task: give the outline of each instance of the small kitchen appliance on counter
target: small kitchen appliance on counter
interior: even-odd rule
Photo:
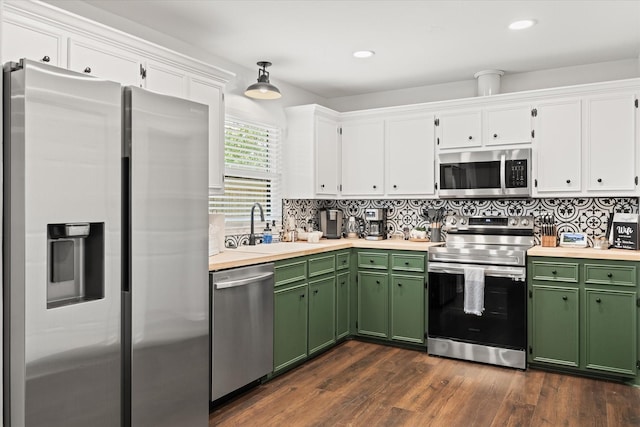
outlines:
[[[386,239],[386,213],[385,209],[381,208],[375,208],[371,209],[365,209],[365,219],[369,224],[369,231],[366,237],[366,240],[379,240]]]
[[[343,223],[343,215],[342,211],[335,209],[324,209],[319,211],[320,220],[319,221],[320,226],[320,230],[327,239],[338,239],[342,237]]]

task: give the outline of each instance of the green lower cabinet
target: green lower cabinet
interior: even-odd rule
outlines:
[[[309,324],[308,347],[310,355],[325,348],[334,344],[336,340],[335,335],[335,309],[336,281],[334,275],[325,278],[309,282],[309,305],[308,310]]]
[[[340,339],[348,336],[350,332],[349,325],[350,297],[349,299],[350,291],[350,286],[351,274],[347,271],[336,275],[336,339]]]
[[[418,276],[391,274],[391,338],[395,340],[421,344],[424,343],[424,277]]]
[[[578,288],[542,286],[532,285],[531,320],[532,324],[530,337],[531,357],[533,361],[575,367],[579,367],[579,313],[578,308],[579,298]]]
[[[389,277],[388,273],[361,271],[358,274],[358,313],[357,330],[358,334],[382,338],[388,338],[389,334],[388,329],[389,318],[388,314],[389,300],[388,283]]]
[[[281,290],[276,289],[274,293],[274,372],[281,370],[307,357],[307,341],[308,285],[304,283]]]
[[[586,361],[586,368],[591,370],[604,371],[627,376],[636,376],[637,351],[636,306],[637,296],[636,292],[619,292],[589,289],[585,289],[585,314],[586,322],[585,329]]]

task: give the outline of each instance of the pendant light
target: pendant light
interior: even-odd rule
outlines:
[[[247,97],[258,99],[278,99],[282,96],[278,88],[269,83],[269,72],[266,71],[266,67],[271,66],[272,62],[261,61],[256,64],[262,68],[258,70],[258,78],[257,82],[249,86],[244,93]]]

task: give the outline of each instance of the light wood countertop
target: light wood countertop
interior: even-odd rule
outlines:
[[[635,250],[615,249],[608,249],[604,250],[589,248],[546,247],[536,246],[527,251],[528,256],[564,257],[573,258],[585,258],[611,260],[640,261],[640,251]]]
[[[444,243],[418,242],[391,239],[376,241],[371,241],[363,239],[322,239],[317,243],[300,242],[286,243],[262,244],[251,246],[243,246],[236,249],[228,249],[216,255],[209,257],[209,271],[213,271],[276,261],[284,259],[350,248],[403,250],[427,252],[429,247],[441,245]]]

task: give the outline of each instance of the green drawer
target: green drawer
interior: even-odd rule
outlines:
[[[281,263],[276,263],[275,270],[275,286],[279,286],[306,279],[307,273],[307,263],[305,259],[297,259],[295,262],[288,261]]]
[[[533,261],[532,266],[532,279],[540,281],[550,281],[569,282],[578,283],[578,263],[572,263],[548,262],[537,261]]]
[[[335,254],[327,255],[309,257],[308,259],[309,277],[313,277],[325,274],[332,273],[335,271]]]
[[[345,251],[347,252],[341,252],[337,254],[336,255],[336,270],[340,270],[347,269],[350,267],[350,251]]]
[[[621,266],[621,265],[591,264],[585,264],[585,283],[594,284],[602,284],[611,285],[630,286],[635,287],[637,275],[635,266],[631,265]]]
[[[388,262],[388,254],[384,253],[379,253],[360,252],[358,255],[358,268],[383,269],[387,270]]]
[[[391,264],[392,270],[396,270],[418,272],[424,272],[425,260],[425,256],[416,254],[391,254]]]

